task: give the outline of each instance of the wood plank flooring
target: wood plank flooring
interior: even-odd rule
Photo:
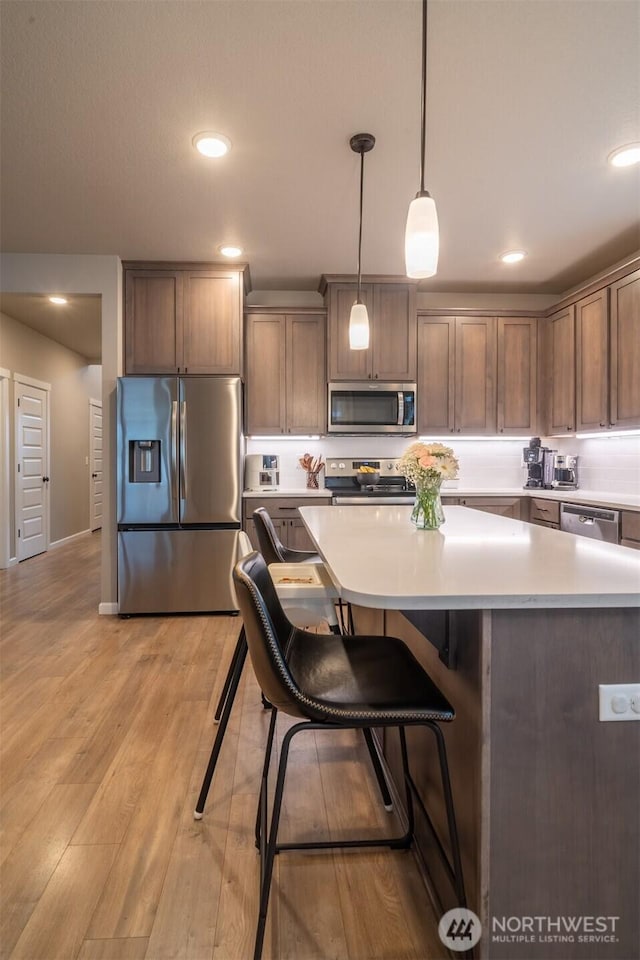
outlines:
[[[203,820],[195,823],[192,814],[214,734],[212,716],[240,625],[237,617],[144,617],[125,620],[98,616],[100,534],[92,534],[0,573],[1,655],[0,958],[7,960],[240,960],[251,957],[257,911],[259,862],[252,839],[264,743],[269,720],[249,665],[245,671]],[[380,851],[289,853],[277,857],[264,953],[265,960],[434,960],[446,954],[437,937],[437,925],[411,853]],[[302,735],[293,740],[280,839],[335,837],[393,826],[380,801],[360,737],[347,732]],[[278,746],[289,720],[279,718]]]

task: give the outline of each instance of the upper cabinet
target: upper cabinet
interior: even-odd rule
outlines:
[[[242,371],[242,313],[244,290],[244,268],[197,264],[139,264],[125,263],[125,374],[211,374],[240,375]]]
[[[246,315],[246,389],[247,433],[254,435],[301,434],[324,434],[326,427],[325,343],[325,314],[311,313],[282,314],[278,313],[256,313]]]
[[[497,428],[499,434],[519,436],[536,433],[538,428],[537,389],[538,366],[537,359],[538,331],[538,318],[499,317],[497,333]]]
[[[611,347],[610,370],[610,423],[613,428],[640,426],[640,271],[637,271],[610,286],[610,341]]]
[[[416,340],[417,332],[416,297],[416,283],[408,281],[369,281],[361,285],[361,299],[367,305],[370,327],[370,347],[366,350],[350,350],[348,336],[350,312],[357,295],[357,285],[352,282],[345,282],[323,277],[320,290],[325,296],[328,319],[328,380],[333,381],[352,381],[372,379],[401,382],[416,381]]]
[[[495,317],[420,317],[418,331],[418,369],[417,388],[419,433],[440,433],[447,432],[473,435],[496,434],[497,321]]]
[[[546,370],[547,404],[547,424],[549,433],[555,435],[575,431],[575,305],[571,304],[553,314],[548,321],[547,333]]]
[[[547,356],[549,408],[547,420],[549,433],[555,435],[574,430],[578,432],[603,432],[640,426],[640,271],[636,271],[606,287],[595,291],[554,314],[549,320]]]
[[[608,290],[604,289],[582,299],[575,304],[576,370],[576,417],[575,426],[577,431],[598,431],[607,427],[609,423],[609,327]]]

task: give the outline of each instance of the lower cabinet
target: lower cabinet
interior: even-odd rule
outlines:
[[[620,543],[625,546],[640,550],[640,512],[623,511],[621,519],[621,538]]]
[[[291,497],[255,498],[251,497],[244,500],[243,519],[243,526],[255,548],[259,550],[259,545],[254,522],[252,518],[254,510],[264,506],[272,520],[277,534],[283,545],[292,549],[305,550],[315,550],[314,545],[306,530],[298,512],[299,507],[312,504],[316,506],[330,505],[330,498],[318,497],[309,498],[301,497]]]
[[[532,497],[529,502],[529,522],[555,529],[560,529],[560,503],[554,500]]]

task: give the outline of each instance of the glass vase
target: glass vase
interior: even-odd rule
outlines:
[[[436,530],[445,522],[445,518],[440,495],[441,480],[416,483],[416,497],[411,516],[411,520],[418,529]]]
[[[317,474],[312,473],[308,471],[306,485],[307,489],[319,489],[319,486]]]

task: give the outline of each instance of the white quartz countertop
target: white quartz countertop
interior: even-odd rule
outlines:
[[[441,492],[444,498],[475,497],[531,497],[617,509],[640,511],[640,495],[622,494],[615,494],[600,491],[525,489],[520,487],[488,488],[443,486]],[[243,498],[261,498],[294,497],[298,498],[331,497],[332,491],[325,488],[314,490],[303,488],[282,488],[276,490],[262,491],[244,490]]]
[[[460,506],[445,506],[446,523],[437,531],[417,530],[410,520],[411,506],[308,506],[300,508],[302,519],[325,562],[343,599],[367,607],[394,609],[478,609],[604,607],[640,607],[640,552]]]

